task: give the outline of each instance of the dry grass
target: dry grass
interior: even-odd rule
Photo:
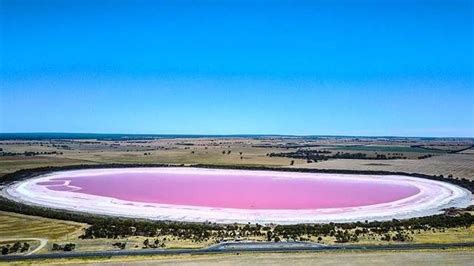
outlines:
[[[169,236],[151,237],[134,236],[132,237],[113,239],[77,239],[73,241],[76,245],[76,251],[89,251],[112,250],[119,250],[118,248],[113,246],[114,243],[121,242],[121,243],[126,242],[126,250],[135,249],[142,249],[144,241],[147,239],[152,243],[157,239],[159,239],[161,243],[165,242],[165,248],[169,248],[173,249],[180,248],[189,248],[196,249],[206,247],[216,242],[211,240],[199,242],[194,242],[188,239],[177,240]],[[162,240],[166,237],[166,241]],[[51,248],[51,244],[47,247]]]
[[[401,251],[379,251],[375,252],[365,251],[316,252],[276,253],[248,253],[236,254],[200,255],[140,256],[131,256],[104,258],[66,259],[52,260],[39,260],[19,262],[14,265],[62,265],[66,264],[83,265],[167,265],[276,265],[404,265],[471,265],[474,254],[473,249],[449,249],[451,250]]]
[[[469,154],[474,155],[474,148],[470,148],[472,149],[465,150],[459,153],[462,154]]]
[[[440,231],[435,232],[429,231],[414,235],[414,242],[419,243],[449,243],[474,242],[474,226],[470,226],[469,228],[451,228],[447,229],[443,232],[438,232]]]
[[[0,176],[21,169],[45,166],[56,166],[76,164],[119,163],[160,163],[183,164],[204,164],[227,165],[254,165],[285,166],[289,165],[292,159],[266,156],[266,153],[284,151],[272,148],[254,148],[255,141],[251,141],[239,139],[224,139],[217,141],[210,139],[177,139],[170,140],[159,140],[142,143],[116,142],[101,141],[100,144],[80,144],[83,142],[76,142],[72,144],[68,142],[54,144],[56,147],[44,143],[24,142],[0,142],[0,146],[6,152],[18,152],[33,151],[37,152],[46,151],[55,151],[64,153],[59,155],[15,156],[8,156],[0,157]],[[193,146],[177,145],[180,143],[193,143]],[[60,145],[67,145],[69,149],[56,148]],[[295,160],[300,164],[304,161]]]
[[[420,160],[385,160],[381,161],[367,160],[330,160],[316,163],[294,166],[299,167],[319,169],[339,169],[362,170],[378,170],[398,172],[419,173],[433,175],[442,175],[446,176],[450,175],[461,178],[474,179],[474,155],[466,154],[446,154]]]
[[[30,216],[7,212],[0,211],[0,239],[29,238],[44,238],[52,240],[58,240],[58,241],[70,239],[76,239],[82,233],[82,229],[87,225],[78,223],[66,221]]]
[[[455,142],[436,140],[425,143],[382,140],[363,140],[351,138],[345,139],[328,139],[312,140],[290,139],[208,138],[200,139],[168,139],[133,141],[106,141],[86,140],[64,141],[59,140],[38,142],[30,141],[6,141],[0,142],[0,146],[5,152],[44,151],[54,151],[64,153],[60,155],[36,156],[29,157],[21,156],[8,156],[0,158],[0,175],[21,169],[45,166],[55,166],[75,164],[112,163],[162,163],[187,164],[242,165],[289,166],[292,158],[268,157],[267,153],[295,151],[296,149],[277,148],[273,147],[259,148],[253,146],[258,145],[309,144],[318,146],[311,149],[327,149],[333,152],[362,152],[372,156],[376,154],[401,153],[410,159],[404,160],[352,160],[342,159],[308,164],[305,160],[295,160],[295,167],[330,169],[375,170],[411,172],[461,177],[470,179],[474,178],[474,155],[470,149],[458,154],[434,153],[428,150],[424,154],[422,149],[410,146],[417,144],[433,147],[462,147],[471,143],[464,140]],[[431,158],[420,160],[415,158],[425,154],[434,154]]]
[[[50,156],[33,156],[8,156],[0,157],[0,176],[9,173],[22,169],[26,169],[47,166],[61,166],[79,164],[91,163],[91,162],[78,159],[74,159],[52,155]]]

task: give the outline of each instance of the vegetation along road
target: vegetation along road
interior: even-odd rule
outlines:
[[[435,249],[460,248],[474,248],[474,242],[464,243],[436,244],[408,244],[386,245],[323,245],[300,242],[282,242],[278,243],[268,242],[232,242],[230,243],[223,243],[206,248],[198,249],[167,249],[145,250],[127,250],[107,251],[85,252],[74,252],[52,253],[26,255],[11,255],[0,257],[0,261],[12,261],[30,259],[51,259],[74,258],[99,257],[128,256],[151,255],[155,255],[204,254],[227,253],[254,252],[285,252],[308,251],[312,251],[316,252],[321,251],[361,250],[369,251],[408,250]]]
[[[37,241],[40,243],[39,246],[25,254],[26,255],[31,255],[42,249],[44,247],[45,247],[48,241],[47,239],[43,238],[12,238],[10,239],[1,239],[2,242],[11,242],[30,241]]]

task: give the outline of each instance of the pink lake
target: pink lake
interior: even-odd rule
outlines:
[[[108,197],[122,200],[149,203],[224,208],[247,209],[282,209],[291,210],[337,208],[364,206],[390,202],[409,197],[420,192],[417,187],[406,183],[396,184],[378,179],[345,179],[331,178],[329,174],[327,178],[315,178],[287,177],[267,175],[228,175],[224,172],[220,175],[211,174],[173,173],[140,173],[126,172],[124,173],[107,173],[91,176],[83,175],[70,178],[64,177],[44,182],[38,182],[38,184],[54,191],[72,191],[92,195]],[[69,187],[65,185],[63,181],[70,181]]]

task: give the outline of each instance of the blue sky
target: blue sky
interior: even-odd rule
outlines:
[[[314,135],[474,136],[474,10],[472,1],[171,1],[50,1],[0,0],[0,132],[70,132],[194,134],[286,134]]]

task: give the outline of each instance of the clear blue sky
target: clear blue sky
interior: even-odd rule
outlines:
[[[259,134],[437,136],[474,136],[474,10],[472,1],[171,1],[44,1],[0,0],[0,132],[93,132],[108,133]]]

